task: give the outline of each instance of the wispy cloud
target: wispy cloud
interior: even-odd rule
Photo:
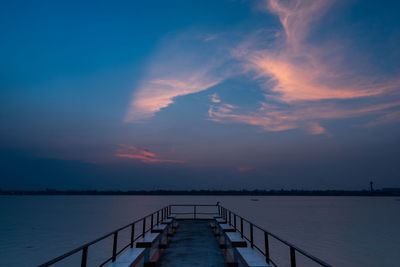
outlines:
[[[150,152],[147,150],[136,146],[121,144],[117,150],[115,154],[116,157],[124,158],[135,159],[139,160],[144,163],[184,163],[184,161],[180,160],[174,160],[161,158],[154,153]]]
[[[365,126],[372,126],[395,121],[400,121],[400,113],[391,111],[393,108],[400,107],[400,101],[395,102],[385,103],[380,104],[359,106],[338,106],[337,104],[321,103],[317,102],[311,103],[305,103],[282,108],[280,106],[262,103],[261,107],[255,112],[243,114],[237,110],[240,108],[224,103],[220,103],[211,105],[208,113],[210,120],[222,123],[243,123],[261,127],[266,131],[283,131],[300,128],[304,129],[309,133],[313,135],[326,134],[331,134],[319,123],[322,121],[337,119],[342,119],[355,118],[368,115],[373,115],[387,113],[389,114],[381,116]]]
[[[264,85],[266,89],[276,94],[275,99],[288,103],[299,101],[312,101],[328,99],[346,99],[376,96],[400,88],[400,79],[391,80],[368,76],[348,71],[344,71],[341,63],[343,48],[334,40],[330,40],[329,45],[317,46],[306,41],[313,26],[318,25],[318,21],[334,1],[318,0],[298,0],[290,1],[268,0],[266,4],[270,12],[278,15],[284,32],[283,37],[277,40],[275,49],[251,50],[243,56],[249,63],[248,67],[252,68],[259,76],[267,79]],[[267,97],[271,97],[270,93]]]
[[[290,1],[268,0],[260,8],[278,16],[282,27],[282,34],[274,33],[275,40],[273,46],[255,38],[247,40],[240,46],[232,50],[235,57],[243,61],[243,71],[249,73],[256,73],[253,77],[264,91],[265,99],[258,110],[248,113],[234,112],[222,105],[217,106],[213,102],[208,113],[210,118],[217,122],[234,122],[260,126],[267,131],[279,131],[302,128],[311,134],[328,134],[327,130],[321,126],[321,120],[355,117],[386,112],[391,112],[388,108],[399,107],[399,97],[392,93],[400,89],[400,79],[383,77],[378,74],[367,76],[355,71],[349,71],[343,66],[342,57],[343,47],[334,40],[323,46],[316,46],[306,41],[310,33],[334,1],[318,0],[296,0]],[[395,121],[398,113],[388,113],[375,122],[371,122],[369,126],[379,125],[389,121]],[[352,106],[340,105],[342,100],[358,99],[359,103]],[[382,104],[371,104],[370,98],[385,98]],[[326,100],[332,101],[327,105]]]
[[[207,89],[219,83],[218,80],[206,77],[206,75],[202,73],[198,73],[193,76],[178,80],[176,79],[157,79],[146,81],[135,94],[129,110],[125,118],[126,122],[138,121],[152,117],[157,112],[173,103],[175,98],[181,96],[196,93]]]
[[[160,46],[159,50],[149,64],[146,73],[138,87],[135,89],[132,100],[125,118],[125,122],[136,122],[150,118],[162,109],[174,103],[175,99],[179,97],[200,92],[208,89],[218,84],[227,77],[228,69],[221,68],[221,64],[225,64],[230,51],[217,49],[221,44],[217,38],[219,35],[215,34],[204,37],[204,35],[190,31],[166,40]]]
[[[366,127],[372,127],[377,126],[383,124],[389,123],[393,123],[400,122],[400,111],[394,111],[383,115],[375,119],[364,125]]]
[[[330,130],[323,127],[325,120],[352,118],[373,115],[380,117],[367,125],[371,127],[390,122],[397,121],[397,115],[391,109],[398,108],[400,99],[398,92],[400,87],[400,78],[383,76],[379,71],[372,71],[368,75],[356,69],[349,69],[346,65],[343,56],[350,48],[342,40],[330,39],[317,44],[310,41],[310,36],[334,3],[334,0],[293,0],[289,1],[270,0],[261,2],[261,9],[269,16],[276,16],[280,23],[280,28],[272,29],[254,29],[253,33],[237,31],[230,36],[226,33],[215,33],[196,37],[188,32],[160,46],[160,52],[149,65],[148,74],[135,91],[128,111],[125,117],[125,122],[135,122],[150,118],[156,113],[172,104],[178,97],[201,92],[222,83],[229,77],[234,79],[238,76],[258,85],[258,89],[262,91],[264,98],[259,100],[260,105],[251,112],[242,110],[239,104],[231,105],[222,101],[217,93],[210,95],[211,104],[208,113],[209,119],[221,123],[233,122],[260,126],[266,131],[282,131],[300,128],[313,135],[330,134]],[[353,105],[349,104],[350,100],[358,102]]]
[[[240,172],[246,172],[250,171],[254,169],[253,167],[239,167],[237,170]]]
[[[211,102],[216,103],[220,103],[221,102],[218,95],[216,94],[218,93],[215,93],[210,96],[211,98]]]
[[[307,126],[308,132],[313,135],[327,134],[327,130],[318,123],[316,122],[309,122]]]

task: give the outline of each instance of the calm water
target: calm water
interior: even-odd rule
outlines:
[[[34,266],[80,245],[143,216],[167,204],[178,203],[194,203],[213,204],[217,201],[263,227],[335,266],[399,266],[400,250],[400,200],[395,198],[339,197],[258,197],[259,201],[251,201],[251,197],[211,196],[39,196],[0,196],[0,266]],[[277,259],[281,266],[286,266],[289,252],[286,248],[271,241],[271,255]],[[89,260],[93,263],[105,254],[111,252],[111,240],[107,240],[97,248],[89,249]],[[66,264],[72,266],[79,262],[79,255]],[[300,259],[302,266],[315,266]]]

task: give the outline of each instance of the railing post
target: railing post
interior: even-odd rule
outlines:
[[[87,256],[88,252],[88,248],[87,246],[83,248],[82,253],[81,263],[81,267],[86,267],[87,263]]]
[[[241,231],[241,236],[243,239],[244,234],[243,233],[243,219],[244,218],[240,217],[241,224],[241,228],[240,233]]]
[[[255,247],[254,246],[254,240],[253,229],[253,225],[254,224],[250,223],[250,238],[251,248]]]
[[[135,231],[135,223],[132,223],[131,230],[131,240],[130,247],[133,248],[134,239]]]
[[[118,232],[114,232],[113,246],[112,257],[112,261],[113,263],[116,259],[117,246],[118,240]]]
[[[269,246],[268,233],[266,232],[264,232],[264,237],[265,249],[265,253],[266,261],[269,265],[270,261],[269,250]]]
[[[145,232],[147,231],[145,231],[146,225],[146,217],[144,217],[143,221],[142,236],[144,237],[145,236]]]
[[[296,267],[297,264],[296,259],[296,251],[305,256],[314,262],[322,266],[331,266],[323,261],[299,249],[287,242],[262,229],[240,216],[218,204],[217,203],[219,215],[227,221],[228,214],[229,216],[229,224],[234,227],[235,230],[239,230],[237,224],[240,223],[240,229],[241,237],[249,241],[251,248],[257,248],[261,253],[265,255],[265,260],[267,263],[275,265],[270,257],[269,238],[270,235],[289,247],[290,251],[290,267]],[[106,263],[110,261],[115,262],[118,254],[122,252],[118,250],[118,236],[120,230],[117,230],[113,232],[80,247],[70,252],[64,254],[41,265],[43,267],[52,265],[76,253],[79,254],[82,250],[81,259],[81,267],[87,267],[88,250],[89,246],[109,237],[112,234],[113,238],[112,257],[107,259]],[[174,205],[169,205],[156,211],[149,215],[124,227],[119,229],[127,229],[131,226],[131,234],[130,241],[125,248],[129,247],[133,248],[135,240],[141,237],[144,237],[146,233],[146,223],[147,217],[151,217],[151,225],[149,230],[153,229],[156,212],[157,214],[157,223],[168,215],[167,214],[172,212],[171,208]],[[264,252],[258,247],[258,243],[255,245],[254,234],[254,227],[258,228],[261,232],[264,232]],[[202,207],[204,206],[192,204],[190,205],[181,205],[184,206],[193,206],[194,210],[194,218],[197,219],[197,206]],[[244,223],[249,223],[249,236],[245,236],[244,229],[248,227]],[[142,234],[135,238],[135,232],[140,232],[140,221],[142,224]],[[237,217],[240,217],[240,222],[237,222]],[[232,225],[232,213],[234,221]],[[200,215],[203,215],[200,209]],[[134,229],[138,226],[138,230]]]
[[[295,249],[292,247],[290,247],[290,255],[291,267],[296,267],[296,262]]]

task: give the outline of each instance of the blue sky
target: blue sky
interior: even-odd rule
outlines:
[[[215,189],[269,189],[292,188],[315,189],[359,189],[367,187],[370,180],[382,187],[399,186],[400,110],[400,21],[396,13],[399,8],[398,2],[299,0],[220,1],[92,1],[2,1],[0,8],[0,173],[0,189],[151,189],[155,188],[176,189],[206,188]]]

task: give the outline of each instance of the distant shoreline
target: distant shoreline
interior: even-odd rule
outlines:
[[[391,196],[400,196],[400,188],[391,188],[372,191],[364,190],[355,191],[351,190],[130,190],[126,191],[112,190],[55,190],[51,189],[34,191],[26,190],[0,190],[0,195],[164,195],[179,195],[186,196],[190,195],[201,196],[213,195],[242,196],[384,196],[382,197]]]

